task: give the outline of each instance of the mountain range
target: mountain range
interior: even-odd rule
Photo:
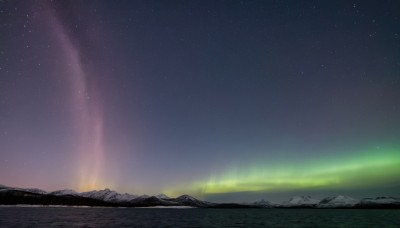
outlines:
[[[257,201],[252,203],[214,203],[200,200],[188,195],[183,195],[176,198],[172,198],[162,194],[154,196],[144,195],[121,194],[115,191],[109,189],[89,191],[79,193],[71,189],[61,190],[50,192],[35,188],[17,188],[0,185],[0,205],[55,205],[78,206],[97,206],[120,207],[184,207],[207,208],[322,208],[388,208],[386,209],[395,208],[400,209],[400,198],[388,197],[366,198],[360,200],[341,195],[332,197],[326,197],[321,200],[315,199],[309,196],[295,196],[286,201],[279,204],[274,204],[264,200]]]

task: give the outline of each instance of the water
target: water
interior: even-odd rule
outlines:
[[[118,227],[400,227],[400,210],[362,210],[352,209],[348,210],[336,209],[317,210],[309,209],[156,209],[122,208],[57,208],[45,207],[33,208],[11,207],[9,208],[0,208],[0,227]]]

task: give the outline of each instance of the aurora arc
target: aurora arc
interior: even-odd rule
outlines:
[[[269,192],[286,191],[306,189],[341,189],[362,188],[382,184],[394,184],[400,182],[400,154],[398,148],[384,150],[375,148],[363,152],[355,153],[340,158],[328,157],[320,158],[305,162],[305,161],[289,163],[270,163],[262,165],[256,164],[251,167],[234,168],[220,175],[211,175],[208,180],[195,182],[188,185],[192,191],[199,191],[203,194],[217,194],[241,192]],[[167,191],[174,195],[172,190]]]

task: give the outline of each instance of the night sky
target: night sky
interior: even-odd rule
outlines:
[[[383,195],[400,196],[400,1],[379,0],[373,1],[90,1],[6,1],[0,0],[0,184],[21,187],[37,187],[48,191],[69,188],[79,191],[109,188],[122,193],[179,195],[184,193],[212,201],[246,201],[264,198],[273,201],[304,194],[318,197],[343,194],[358,198]]]

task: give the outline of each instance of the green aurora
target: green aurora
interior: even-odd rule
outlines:
[[[244,192],[277,192],[302,190],[329,189],[339,189],[341,190],[366,188],[383,184],[388,185],[395,184],[400,182],[400,151],[398,148],[386,149],[375,148],[369,150],[356,153],[349,153],[338,158],[331,157],[320,157],[316,159],[306,161],[302,160],[290,163],[270,163],[244,168],[234,168],[220,175],[212,175],[208,180],[195,182],[179,188],[189,192],[199,193],[203,195]],[[174,195],[179,194],[170,189],[165,192]]]

